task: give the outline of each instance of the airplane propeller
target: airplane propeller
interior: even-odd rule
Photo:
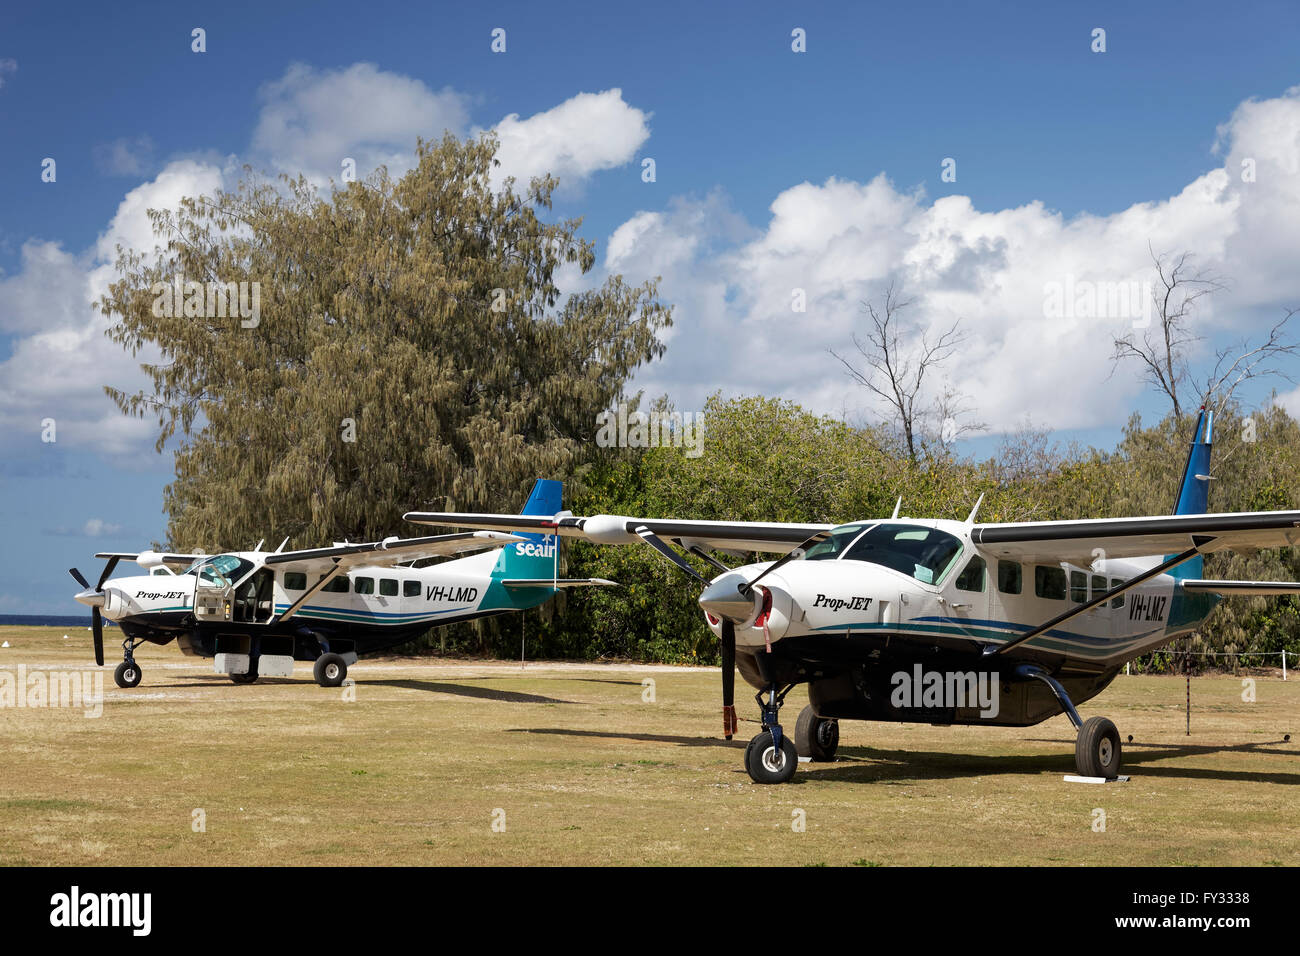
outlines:
[[[68,571],[85,590],[77,596],[78,599],[87,598],[82,602],[91,604],[92,614],[92,630],[96,665],[102,666],[104,662],[103,641],[103,626],[101,609],[106,598],[102,587],[112,573],[119,561],[119,557],[112,557],[107,562],[93,590],[87,580],[76,567]]]
[[[729,741],[736,734],[738,726],[734,703],[735,663],[736,656],[735,629],[737,621],[743,621],[754,615],[754,592],[760,580],[830,536],[828,531],[818,532],[780,558],[750,582],[738,574],[727,574],[713,584],[701,575],[680,555],[646,526],[635,528],[637,534],[674,565],[703,588],[699,601],[706,612],[721,620],[721,659],[724,735]],[[770,601],[770,595],[765,594],[765,602]]]

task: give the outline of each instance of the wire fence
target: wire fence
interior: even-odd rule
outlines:
[[[1251,660],[1274,658],[1280,663],[1283,681],[1288,680],[1289,667],[1295,663],[1297,652],[1285,650],[1268,652],[1258,651],[1243,651],[1237,652],[1166,649],[1152,653],[1150,657],[1153,664],[1182,665],[1183,669],[1194,663],[1205,663],[1204,659],[1233,658],[1233,667],[1266,666],[1270,661],[1262,660],[1252,666]],[[1130,664],[1125,664],[1125,674],[1131,673]],[[1142,670],[1159,669],[1146,664]]]

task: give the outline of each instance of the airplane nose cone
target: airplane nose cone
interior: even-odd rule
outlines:
[[[755,608],[754,598],[752,592],[742,592],[741,585],[746,584],[746,580],[741,574],[728,574],[709,585],[700,595],[698,602],[702,609],[716,617],[738,622],[746,621],[753,616]]]
[[[106,593],[92,589],[87,589],[80,592],[74,596],[75,600],[84,605],[91,607],[103,607],[106,600]]]

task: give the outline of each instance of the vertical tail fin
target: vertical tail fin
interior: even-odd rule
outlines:
[[[1208,512],[1208,496],[1212,442],[1213,412],[1202,406],[1197,419],[1175,507],[1174,514],[1179,515],[1203,514]],[[1203,573],[1203,561],[1199,555],[1169,572],[1176,578],[1200,578]]]
[[[493,575],[500,578],[552,578],[556,573],[557,549],[558,536],[529,532],[514,532],[528,540],[502,547]],[[537,479],[521,514],[551,517],[562,510],[562,482],[553,480]]]

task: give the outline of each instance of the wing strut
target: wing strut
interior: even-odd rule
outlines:
[[[1201,548],[1213,541],[1211,537],[1193,536],[1193,546],[1156,566],[1129,579],[1087,602],[1069,610],[1003,644],[986,646],[982,653],[987,656],[996,656],[1030,640],[1065,622],[1098,606],[1144,582],[1196,556]]]

